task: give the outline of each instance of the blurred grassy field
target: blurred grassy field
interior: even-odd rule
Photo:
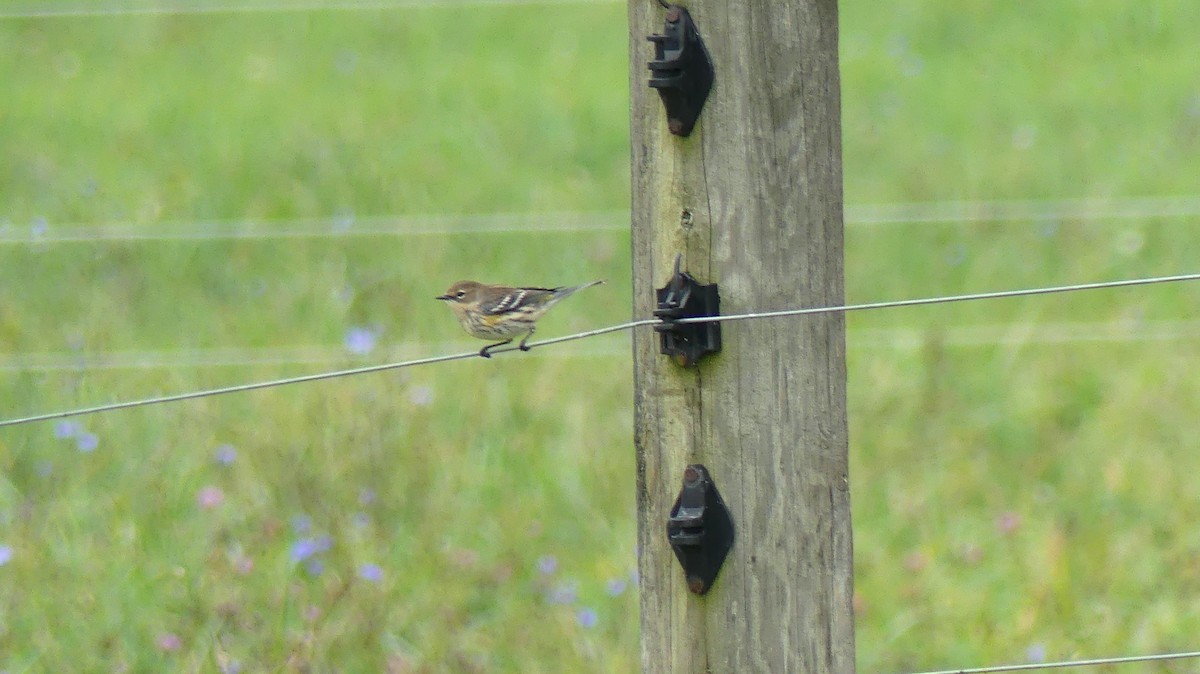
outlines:
[[[433,297],[458,278],[545,284],[610,279],[555,311],[539,330],[546,337],[629,318],[629,235],[622,231],[358,234],[361,221],[500,213],[617,212],[628,207],[626,23],[622,4],[596,4],[0,20],[0,288],[0,417],[14,416],[465,349],[458,327]],[[208,399],[0,430],[0,671],[142,671],[633,672],[638,667],[629,338],[620,335],[535,352]],[[849,351],[859,670],[881,672],[1193,648],[1200,628],[1197,439],[1200,288],[1169,286],[850,315]],[[841,2],[847,203],[1178,196],[1200,193],[1200,69],[1192,35],[1200,7],[1192,2],[923,3],[888,6],[857,0]],[[847,296],[864,301],[1196,271],[1197,218],[1041,218],[1029,221],[860,225],[847,228]],[[327,222],[332,236],[58,242],[55,233],[123,226],[129,234],[248,221],[267,233],[299,218]],[[177,367],[101,367],[106,358],[149,353]],[[317,354],[316,362],[271,362],[296,353]],[[1121,671],[1187,671],[1183,663]]]

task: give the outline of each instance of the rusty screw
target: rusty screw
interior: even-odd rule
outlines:
[[[683,125],[682,121],[676,118],[672,118],[668,120],[668,128],[671,133],[677,135],[681,133],[683,129]]]
[[[679,21],[681,17],[681,9],[677,6],[672,6],[669,10],[666,15],[666,20],[671,23],[675,23]]]

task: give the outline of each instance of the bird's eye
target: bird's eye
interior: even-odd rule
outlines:
[[[460,299],[465,297],[466,293],[464,290],[459,290],[456,294],[455,296]]]

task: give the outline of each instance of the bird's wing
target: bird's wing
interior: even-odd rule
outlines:
[[[554,289],[538,288],[515,288],[512,292],[504,294],[491,303],[483,305],[481,309],[483,313],[493,315],[502,314],[541,304],[554,294]]]

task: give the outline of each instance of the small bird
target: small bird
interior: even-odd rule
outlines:
[[[518,346],[523,351],[528,351],[527,341],[534,334],[536,321],[556,303],[578,291],[605,282],[598,280],[578,286],[551,288],[494,286],[471,281],[461,281],[454,284],[444,294],[435,298],[449,303],[464,330],[474,337],[486,340],[502,340],[484,347],[480,352],[480,357],[489,358],[491,349],[511,343],[519,335],[526,333]]]

